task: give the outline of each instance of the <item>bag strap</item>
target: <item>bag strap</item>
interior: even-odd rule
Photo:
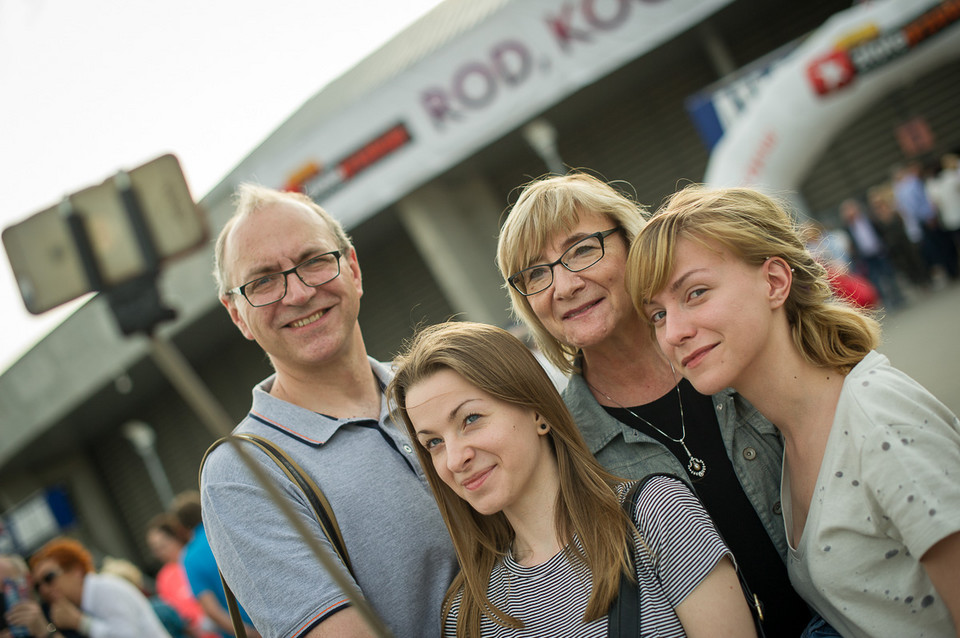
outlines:
[[[243,433],[230,436],[251,442],[264,452],[304,494],[310,504],[325,535],[340,559],[354,578],[352,567],[341,532],[331,505],[319,487],[287,453],[267,439],[257,435]],[[220,576],[223,586],[232,623],[237,638],[247,638],[243,622],[240,616],[239,607],[235,596],[220,571]],[[209,454],[226,441],[228,437],[224,437],[217,440],[207,449],[200,463],[200,475]]]
[[[640,589],[638,583],[634,582],[625,572],[621,572],[618,596],[608,612],[608,638],[631,638],[640,636]],[[632,522],[638,498],[643,486],[652,475],[648,475],[641,480],[633,484],[626,493],[621,504],[628,517]],[[636,565],[631,542],[629,560],[632,571],[636,573]]]
[[[608,638],[623,638],[639,636],[640,601],[639,586],[622,573],[618,598],[613,604],[608,616]],[[651,473],[643,477],[632,485],[621,504],[632,521],[639,496],[647,482],[654,477],[663,476],[680,480],[700,502],[699,495],[687,482],[670,473]],[[738,566],[736,571],[742,590],[752,614],[758,638],[765,638],[763,627],[763,604],[750,588]],[[634,554],[631,550],[631,561]]]

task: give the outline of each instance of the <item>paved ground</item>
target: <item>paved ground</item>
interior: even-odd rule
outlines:
[[[907,373],[927,388],[956,414],[960,415],[960,284],[943,285],[929,293],[911,295],[912,302],[904,309],[883,318],[883,341],[878,350],[889,357],[893,365]]]

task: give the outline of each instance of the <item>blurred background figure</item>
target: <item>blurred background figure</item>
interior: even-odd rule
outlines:
[[[203,638],[216,638],[216,634],[211,631],[212,621],[206,616],[201,605],[192,592],[185,570],[181,561],[183,550],[189,538],[189,534],[179,523],[176,517],[170,513],[160,513],[147,524],[146,540],[152,554],[162,564],[155,578],[155,588],[158,597],[172,607],[187,624],[193,635]]]
[[[950,239],[955,250],[960,249],[960,157],[952,152],[942,155],[940,162],[940,172],[934,177],[927,181],[927,191],[931,200],[938,209],[941,226]]]
[[[875,308],[879,303],[879,294],[875,286],[866,277],[852,270],[849,252],[850,238],[845,232],[836,230],[828,231],[823,224],[814,219],[803,224],[801,228],[807,248],[816,260],[822,264],[827,271],[830,284],[836,296],[846,299],[863,308]]]
[[[172,638],[190,638],[187,625],[173,607],[163,601],[147,588],[142,571],[138,567],[128,560],[109,556],[104,558],[100,570],[100,574],[110,574],[122,578],[136,587],[148,600],[154,612]]]
[[[218,567],[206,535],[201,516],[200,493],[195,490],[188,490],[177,495],[170,509],[182,528],[189,531],[190,537],[181,555],[181,560],[191,589],[206,615],[215,625],[218,634],[225,637],[235,636]],[[260,634],[253,628],[252,622],[241,605],[240,613],[246,628],[248,638],[259,638]]]
[[[940,267],[951,280],[960,279],[960,266],[958,266],[956,251],[947,242],[938,217],[936,208],[927,195],[926,187],[921,175],[922,165],[918,162],[914,161],[894,169],[893,188],[898,207],[905,219],[913,220],[921,228],[921,253],[929,268]]]
[[[50,605],[49,619],[59,629],[74,630],[85,636],[155,638],[171,638],[145,596],[130,583],[114,575],[95,573],[91,553],[77,540],[59,537],[42,546],[30,559],[33,580],[42,599]]]
[[[46,636],[55,634],[47,631],[50,625],[37,601],[32,598],[29,575],[29,570],[24,560],[19,555],[0,555],[0,585],[3,589],[3,595],[0,599],[0,638],[19,638],[27,636]]]
[[[932,282],[928,266],[920,254],[919,241],[911,238],[905,218],[897,208],[892,186],[889,182],[872,187],[868,191],[868,201],[872,212],[875,225],[887,247],[889,257],[895,268],[909,279],[911,283],[923,289],[928,289]]]
[[[852,251],[856,262],[862,266],[863,272],[876,289],[885,308],[893,310],[905,305],[905,299],[897,281],[894,269],[887,256],[887,248],[882,239],[880,233],[866,213],[861,201],[851,198],[843,201],[840,206],[840,215],[850,236]]]

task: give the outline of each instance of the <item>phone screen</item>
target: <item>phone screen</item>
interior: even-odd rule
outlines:
[[[87,230],[97,267],[105,287],[115,286],[144,273],[146,264],[115,178],[110,178],[102,183],[82,190],[68,197],[70,207],[59,205],[43,210],[20,223],[3,230],[2,239],[27,309],[35,315],[94,290],[83,266],[80,252],[70,231],[64,212],[70,208],[81,217]],[[128,172],[129,180],[161,261],[172,259],[204,243],[207,236],[205,222],[192,198],[177,158],[169,153]]]

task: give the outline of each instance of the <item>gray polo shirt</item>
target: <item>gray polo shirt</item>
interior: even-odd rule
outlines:
[[[382,398],[380,420],[334,419],[299,407],[268,395],[274,379],[270,377],[253,389],[253,409],[234,431],[265,436],[285,451],[313,478],[330,502],[342,532],[359,589],[398,638],[440,636],[440,612],[443,596],[457,569],[456,553],[407,435],[389,419],[386,400]],[[209,455],[201,479],[203,517],[210,544],[225,578],[257,628],[266,638],[298,636],[350,603],[343,594],[229,446],[222,445]],[[256,446],[248,445],[253,456],[274,479],[301,518],[323,544],[329,547],[311,508],[297,487]],[[370,358],[372,369],[384,386],[392,374],[386,366]]]

